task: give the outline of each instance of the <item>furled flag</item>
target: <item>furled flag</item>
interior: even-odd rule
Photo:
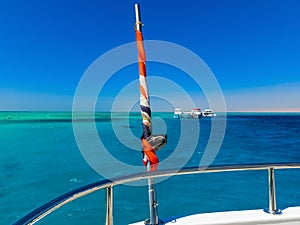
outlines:
[[[140,106],[141,110],[142,122],[143,133],[141,137],[141,143],[143,155],[143,162],[146,167],[150,163],[150,171],[156,170],[158,165],[159,160],[156,154],[156,151],[163,147],[167,142],[167,135],[152,135],[151,111],[147,83],[146,76],[147,78],[146,71],[146,58],[143,40],[142,31],[141,33],[142,24],[138,15],[137,14],[136,18],[136,22],[135,26],[138,55],[139,78],[140,94]]]

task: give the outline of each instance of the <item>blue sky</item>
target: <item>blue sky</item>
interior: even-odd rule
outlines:
[[[135,35],[133,27],[135,22],[134,3],[139,3],[141,7],[144,40],[161,40],[175,43],[192,51],[204,60],[215,76],[223,92],[228,111],[300,111],[300,2],[296,0],[154,0],[135,1],[127,0],[110,1],[94,0],[60,1],[56,0],[32,1],[13,0],[0,2],[0,110],[43,110],[70,111],[77,85],[88,67],[100,56],[121,45],[135,41]],[[124,86],[138,78],[137,67],[133,65],[121,71],[109,80],[101,93],[101,99],[97,104],[97,110],[110,110],[113,101]],[[171,79],[182,87],[187,94],[191,96],[196,106],[209,107],[201,97],[202,93],[189,78],[172,68],[157,63],[149,64],[147,68],[149,76],[156,74],[167,79]],[[169,99],[157,100],[153,97],[153,108],[158,111],[171,110],[172,106],[165,103]],[[185,107],[184,102],[179,95],[177,107]],[[138,100],[138,93],[135,89],[131,94]],[[167,96],[169,90],[162,87],[161,91]],[[149,89],[151,95],[157,95]]]

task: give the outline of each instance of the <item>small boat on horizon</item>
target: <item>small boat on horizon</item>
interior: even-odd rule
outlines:
[[[182,110],[179,108],[175,108],[174,111],[174,118],[180,118],[182,114]]]
[[[200,108],[194,108],[191,113],[191,114],[193,118],[198,118],[199,120],[202,116],[202,113]]]
[[[216,115],[217,114],[211,111],[213,110],[209,109],[204,109],[203,113],[202,111],[202,116],[205,117],[215,117]]]

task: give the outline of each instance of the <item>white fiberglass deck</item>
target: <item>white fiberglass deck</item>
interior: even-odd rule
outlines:
[[[223,212],[209,213],[197,214],[179,218],[170,219],[168,222],[166,221],[165,225],[264,225],[268,224],[277,225],[300,225],[300,206],[296,207],[290,207],[283,210],[281,214],[275,215],[269,214],[263,211],[262,209],[258,210],[233,211]],[[144,225],[144,222],[139,222],[131,224],[129,225]]]

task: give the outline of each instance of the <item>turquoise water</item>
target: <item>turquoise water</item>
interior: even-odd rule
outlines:
[[[2,225],[10,224],[44,203],[63,193],[104,178],[92,169],[83,157],[74,138],[71,113],[21,112],[1,112],[0,117],[0,220]],[[159,203],[158,209],[160,218],[186,215],[194,213],[234,210],[266,208],[268,204],[267,179],[267,171],[245,171],[240,172],[191,175],[173,177],[156,184],[157,196]],[[300,162],[300,114],[262,114],[248,113],[238,114],[227,114],[227,123],[225,136],[221,148],[212,164],[217,165],[280,162]],[[141,166],[141,153],[123,144],[115,134],[116,126],[119,133],[128,137],[128,143],[135,149],[139,147],[138,139],[141,134],[141,123],[139,113],[131,113],[129,117],[125,114],[115,114],[111,117],[109,113],[96,113],[96,126],[99,136],[102,140],[104,145],[116,159],[130,165]],[[196,148],[186,166],[198,166],[208,141],[211,127],[211,120],[205,118],[198,120],[187,119],[183,122],[191,128],[188,132],[181,134],[182,125],[179,120],[173,119],[173,113],[154,113],[154,133],[168,132],[168,145],[157,153],[161,161],[168,159],[178,144],[180,135],[187,137],[200,124],[200,133]],[[42,220],[37,224],[104,224],[105,218],[105,194],[103,190],[77,200],[63,207]],[[144,220],[148,215],[147,186],[119,186],[114,188],[114,224],[119,225]],[[276,178],[277,204],[279,209],[300,204],[300,170],[289,170],[275,171]],[[132,172],[121,170],[117,167],[111,168],[109,162],[99,156],[99,165],[104,167],[112,177]],[[189,137],[184,142],[186,147],[176,153],[175,159],[183,158],[189,146]],[[74,122],[83,125],[91,123],[87,116],[82,115],[82,120]],[[178,161],[174,160],[174,168],[178,165]],[[214,119],[225,120],[224,116]],[[96,147],[90,142],[90,148]],[[129,135],[129,131],[135,138]]]

